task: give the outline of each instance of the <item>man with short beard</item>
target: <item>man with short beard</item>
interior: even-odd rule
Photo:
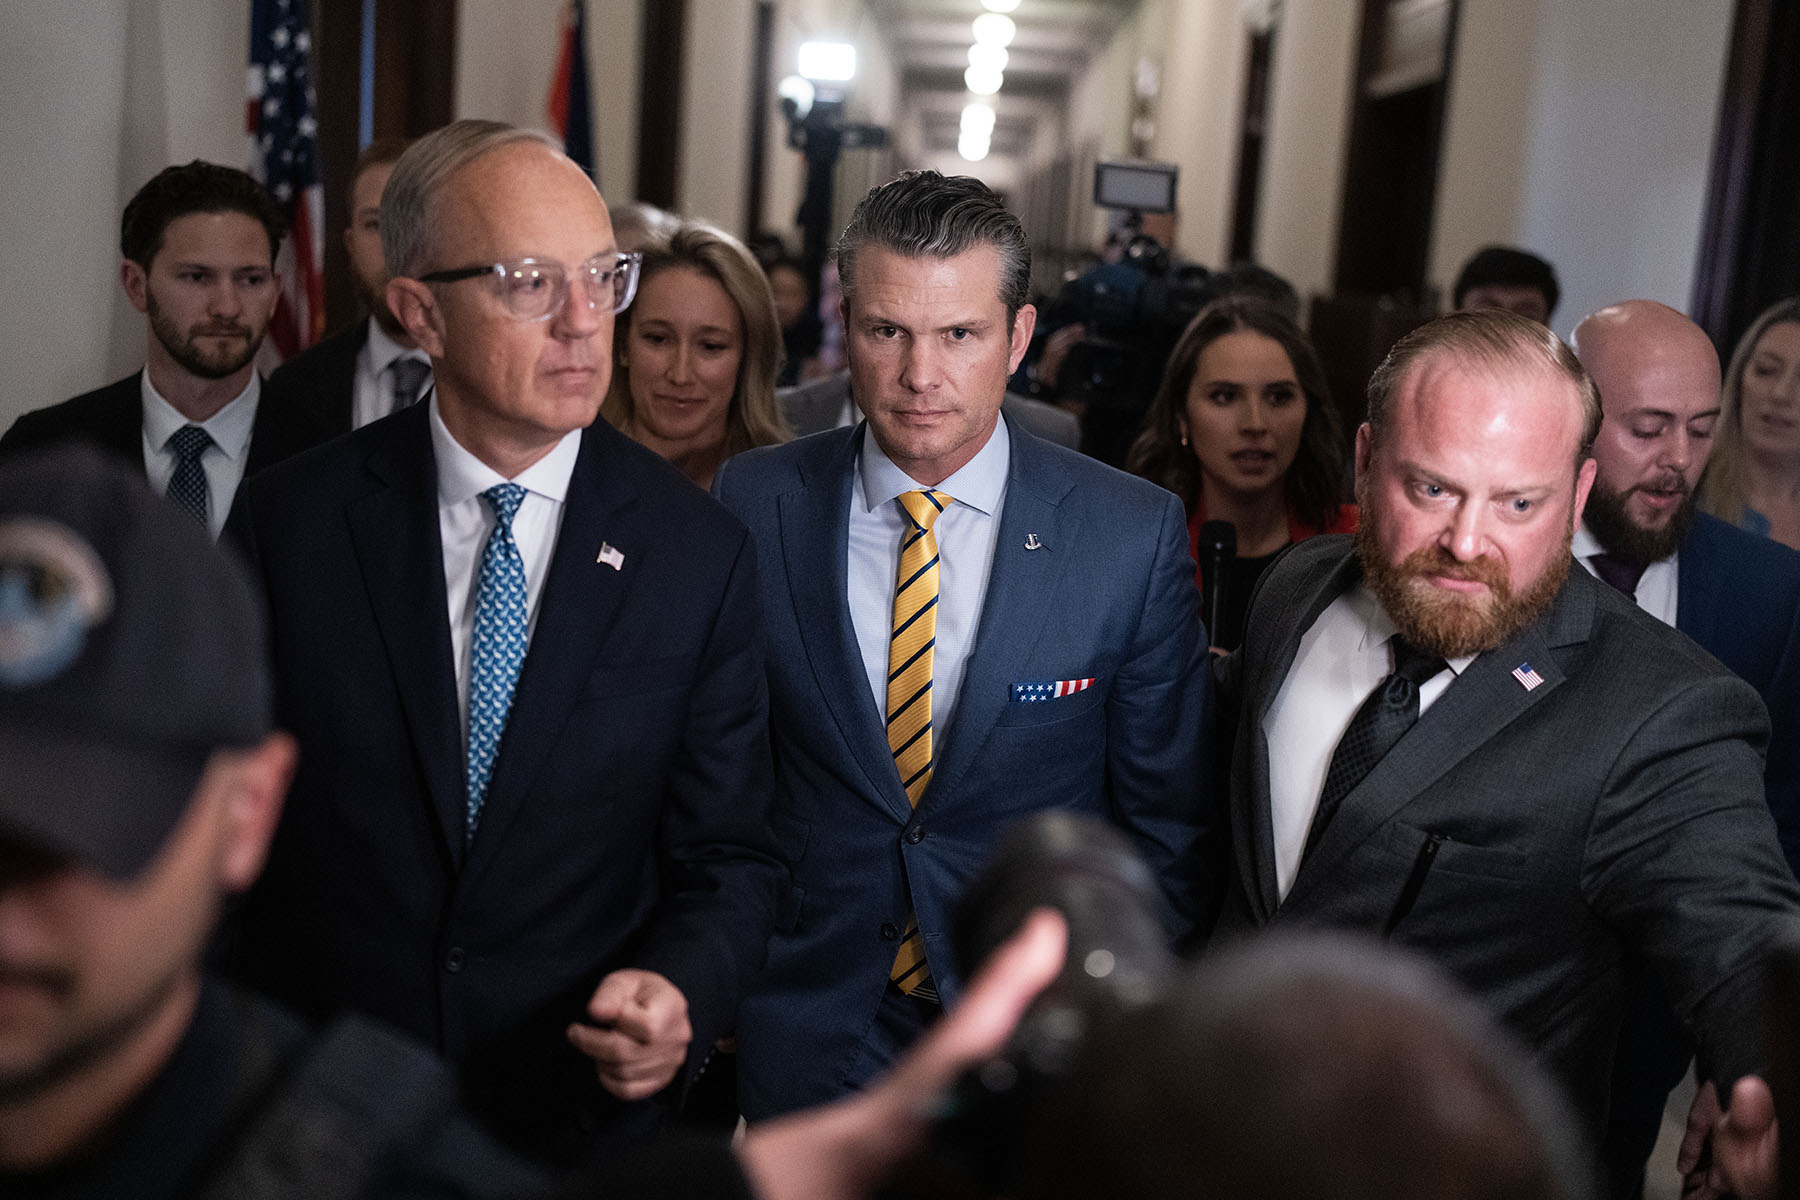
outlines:
[[[0,452],[8,453],[75,439],[95,444],[142,469],[151,485],[219,534],[241,479],[329,436],[310,414],[287,405],[261,403],[262,383],[254,364],[280,291],[274,262],[284,230],[284,218],[260,184],[241,171],[197,160],[164,169],[141,188],[124,210],[120,237],[122,285],[132,305],[148,317],[147,363],[143,371],[55,406],[24,414],[0,440]]]
[[[1764,777],[1765,794],[1791,868],[1800,863],[1800,626],[1800,554],[1695,510],[1695,489],[1708,458],[1720,406],[1720,361],[1708,336],[1688,318],[1660,304],[1634,299],[1597,311],[1576,326],[1574,348],[1601,392],[1604,417],[1593,451],[1598,473],[1573,546],[1575,558],[1651,614],[1687,634],[1762,694],[1773,727]],[[1633,992],[1614,1066],[1613,1103],[1605,1150],[1616,1196],[1638,1196],[1669,1091],[1685,1071],[1693,1048],[1652,978]]]
[[[1604,1127],[1610,1059],[1632,955],[1653,965],[1699,1036],[1705,1077],[1759,1092],[1757,1024],[1761,949],[1800,912],[1800,889],[1782,858],[1760,783],[1769,720],[1754,689],[1584,571],[1571,571],[1570,544],[1597,470],[1588,453],[1601,419],[1596,389],[1566,346],[1544,327],[1502,310],[1447,315],[1402,339],[1374,375],[1355,451],[1361,534],[1303,541],[1270,568],[1253,600],[1241,651],[1218,664],[1221,710],[1236,723],[1230,792],[1236,853],[1219,928],[1225,938],[1279,923],[1359,929],[1423,951],[1447,967],[1566,1084],[1591,1133]],[[1716,1161],[1738,1170],[1742,1108]]]
[[[388,275],[380,239],[380,200],[387,181],[410,139],[380,138],[370,142],[358,158],[348,194],[348,224],[343,233],[354,289],[365,315],[284,364],[268,381],[270,395],[313,412],[334,434],[350,431],[411,405],[424,396],[431,383],[430,360],[386,305]]]

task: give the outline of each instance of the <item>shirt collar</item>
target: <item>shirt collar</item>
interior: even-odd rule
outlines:
[[[431,439],[436,465],[438,500],[441,507],[450,507],[476,498],[493,486],[509,481],[458,443],[442,421],[435,391],[428,402]],[[579,450],[582,430],[577,429],[565,435],[552,450],[510,481],[559,504],[565,501]]]
[[[1353,615],[1357,617],[1362,629],[1362,637],[1357,647],[1358,653],[1371,653],[1384,646],[1398,631],[1397,626],[1371,590],[1359,580],[1345,596]],[[1475,660],[1476,654],[1446,659],[1447,664],[1455,675],[1459,675]]]
[[[168,402],[155,388],[145,368],[140,375],[144,435],[155,450],[161,453],[171,435],[186,425],[197,424],[204,429],[227,458],[235,461],[246,454],[253,431],[261,384],[260,373],[253,371],[243,391],[205,422],[191,422]]]
[[[371,373],[378,377],[394,360],[404,357],[410,357],[429,364],[429,358],[419,349],[402,347],[385,332],[374,318],[370,316],[368,320],[368,332],[367,345]]]
[[[1010,436],[1005,419],[999,418],[993,433],[972,459],[951,476],[931,489],[947,493],[957,501],[990,516],[997,510],[1004,493],[1010,462]],[[925,488],[899,468],[881,448],[865,421],[861,434],[858,467],[858,481],[866,511],[873,511],[904,493]]]

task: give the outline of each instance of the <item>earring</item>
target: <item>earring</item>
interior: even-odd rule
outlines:
[[[616,355],[617,364],[622,367],[629,368],[629,359],[627,353],[621,352]]]
[[[1185,448],[1189,446],[1189,438],[1187,432],[1183,430],[1180,436],[1180,445]]]

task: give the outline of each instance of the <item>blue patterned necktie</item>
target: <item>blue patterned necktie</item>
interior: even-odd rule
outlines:
[[[527,491],[515,483],[501,483],[481,494],[496,516],[496,523],[483,549],[479,570],[470,668],[466,830],[471,839],[478,825],[496,753],[501,741],[525,653],[527,633],[527,591],[523,560],[512,533],[512,522]]]
[[[203,525],[207,525],[209,516],[209,491],[207,479],[201,460],[206,450],[215,444],[208,432],[198,425],[189,424],[177,429],[167,440],[164,448],[176,455],[176,464],[166,490],[167,498],[192,515]]]

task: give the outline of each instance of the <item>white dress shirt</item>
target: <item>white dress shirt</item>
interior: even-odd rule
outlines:
[[[993,435],[969,463],[933,489],[955,498],[933,526],[940,554],[936,638],[933,654],[932,717],[935,753],[941,752],[978,627],[991,571],[1010,461],[1010,441],[1005,421],[998,421]],[[897,498],[905,492],[923,489],[885,455],[865,425],[850,500],[848,539],[848,601],[854,630],[878,713],[886,722],[886,686],[895,591],[902,538],[909,524]]]
[[[412,358],[429,366],[429,360],[422,350],[403,348],[384,332],[372,317],[367,319],[369,328],[368,336],[356,359],[353,389],[353,428],[360,428],[395,411],[393,373],[387,369],[397,358]],[[419,394],[423,396],[432,382],[428,374]]]
[[[459,713],[466,746],[468,719],[468,692],[480,559],[497,519],[481,493],[507,480],[462,447],[443,424],[434,394],[429,399],[431,436],[436,468],[439,519]],[[580,445],[581,430],[569,432],[549,453],[510,481],[528,489],[511,525],[523,561],[527,590],[528,640],[537,620],[544,581],[553,555],[564,505]]]
[[[230,511],[243,476],[260,396],[261,378],[255,370],[239,395],[204,422],[191,422],[154,389],[146,369],[141,374],[142,432],[145,469],[151,488],[159,495],[165,495],[179,459],[166,442],[178,430],[189,424],[197,424],[209,434],[214,444],[204,451],[200,460],[208,485],[208,526],[213,537],[217,539]]]
[[[1678,606],[1678,552],[1647,566],[1637,585],[1635,597],[1638,606],[1672,628],[1676,625]],[[1583,524],[1577,531],[1571,545],[1571,551],[1577,561],[1592,574],[1599,577],[1591,561],[1593,556],[1604,552],[1604,548]]]
[[[1380,681],[1394,670],[1390,641],[1397,628],[1371,591],[1359,583],[1329,605],[1302,637],[1292,665],[1263,723],[1269,753],[1269,791],[1278,894],[1285,899],[1295,880],[1332,757],[1353,716]],[[1419,687],[1421,716],[1475,657],[1449,659],[1450,672],[1441,671]]]

